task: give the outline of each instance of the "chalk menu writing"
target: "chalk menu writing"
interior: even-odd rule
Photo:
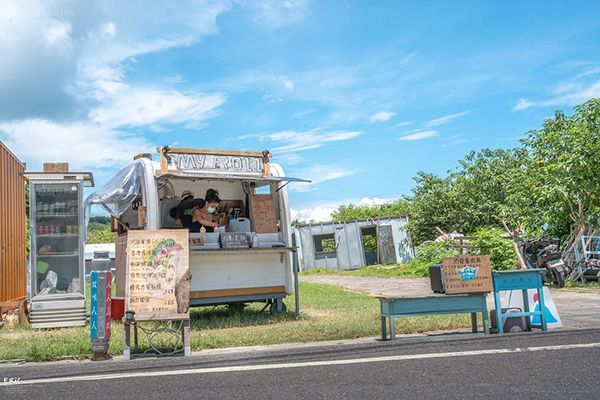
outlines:
[[[445,294],[487,293],[493,290],[489,255],[459,255],[457,256],[445,258],[443,262],[445,289]]]
[[[277,217],[274,197],[269,194],[253,194],[251,200],[251,211],[256,233],[273,233],[278,232],[277,221]]]
[[[153,319],[153,316],[158,316],[162,319],[169,315],[180,315],[183,308],[187,311],[187,304],[178,304],[183,301],[189,302],[189,290],[183,299],[178,294],[178,287],[189,273],[189,255],[188,230],[160,230],[158,231],[129,231],[127,241],[127,272],[126,295],[126,310],[134,310],[136,319]]]
[[[224,249],[234,249],[249,248],[250,244],[249,235],[245,233],[221,233],[221,244]]]

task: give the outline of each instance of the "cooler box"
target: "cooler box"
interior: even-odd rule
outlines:
[[[444,278],[443,268],[442,264],[436,264],[429,266],[429,274],[431,290],[436,293],[445,293],[445,289]]]

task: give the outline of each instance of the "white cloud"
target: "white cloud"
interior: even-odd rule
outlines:
[[[82,123],[56,123],[45,120],[33,119],[15,122],[0,123],[0,135],[5,139],[6,143],[20,158],[28,161],[28,169],[39,169],[42,162],[55,161],[68,161],[74,169],[101,169],[120,165],[131,160],[133,155],[151,150],[153,146],[143,138],[134,136],[118,130],[106,128],[98,125]]]
[[[289,91],[293,91],[294,89],[294,84],[291,80],[287,80],[286,82],[285,80],[284,87]]]
[[[117,35],[117,29],[114,23],[110,22],[108,22],[101,27],[100,31],[103,37],[106,38],[111,38]]]
[[[354,175],[360,172],[359,170],[348,169],[346,168],[334,165],[323,165],[317,164],[304,169],[293,171],[293,176],[298,178],[310,180],[310,183],[302,182],[294,183],[290,189],[299,192],[308,192],[316,189],[316,186],[324,182],[340,179]]]
[[[372,197],[374,198],[364,197],[358,202],[359,205],[372,207],[390,203],[394,201],[394,199],[386,198]]]
[[[283,131],[271,133],[264,133],[245,135],[239,137],[240,140],[256,139],[261,142],[270,142],[274,144],[278,143],[282,144],[271,149],[275,155],[279,153],[283,154],[293,152],[303,151],[322,147],[328,143],[351,140],[363,134],[359,131],[335,131],[327,132],[320,129],[314,129],[307,131]]]
[[[158,90],[143,88],[133,88],[127,87],[118,91],[110,100],[106,99],[101,106],[91,111],[89,115],[91,121],[100,125],[108,127],[136,127],[162,123],[171,124],[183,123],[194,124],[210,117],[215,110],[225,102],[225,96],[221,94],[205,95],[197,93],[187,94],[172,90]]]
[[[410,131],[413,132],[406,135],[400,137],[399,140],[408,141],[412,141],[421,140],[434,137],[438,135],[438,131],[434,130],[418,130],[414,131]]]
[[[292,219],[296,219],[300,221],[309,221],[326,222],[331,221],[331,215],[341,204],[357,204],[363,206],[375,206],[393,202],[395,199],[373,197],[373,198],[364,197],[361,199],[349,199],[332,202],[318,202],[311,206],[296,208],[291,208],[291,213]]]
[[[204,37],[218,32],[216,18],[231,7],[228,0],[218,2],[203,0],[182,1],[175,7],[160,3],[125,3],[114,0],[86,2],[85,6],[74,0],[47,2],[39,0],[4,0],[0,17],[0,54],[11,54],[0,62],[0,130],[0,138],[6,141],[22,159],[33,165],[52,159],[72,161],[74,165],[100,167],[131,159],[132,154],[153,148],[141,131],[127,132],[129,128],[142,128],[154,132],[164,131],[166,126],[177,124],[193,126],[213,116],[226,99],[223,93],[182,92],[169,88],[166,84],[182,82],[166,79],[160,85],[146,86],[127,83],[127,73],[135,69],[135,57],[145,54],[193,44]]]
[[[530,101],[523,99],[519,99],[517,103],[513,108],[512,111],[519,111],[534,107],[545,107],[566,105],[573,106],[584,102],[595,97],[600,97],[600,80],[597,80],[588,84],[582,83],[563,83],[558,85],[554,92],[556,95],[545,100],[537,101]]]
[[[174,75],[164,78],[165,83],[176,84],[187,82],[187,80],[180,74],[174,74]]]
[[[331,216],[332,212],[336,210],[337,207],[330,207],[316,206],[309,208],[291,209],[291,216],[292,220],[297,220],[305,222],[313,221],[320,222],[326,222],[331,221]]]
[[[404,121],[400,122],[394,125],[394,127],[401,127],[410,125],[414,122],[410,121]]]
[[[0,63],[0,93],[11,93],[0,97],[0,120],[48,117],[62,120],[81,114],[81,107],[89,103],[90,91],[105,88],[115,84],[114,79],[94,81],[94,70],[112,70],[122,74],[123,65],[140,55],[195,43],[205,36],[217,33],[216,17],[229,9],[229,1],[215,2],[205,0],[180,2],[175,8],[162,3],[125,3],[115,0],[80,2],[73,0],[57,2],[37,0],[3,0],[0,15],[0,54],[7,55]]]
[[[448,115],[428,121],[423,124],[424,127],[433,127],[443,125],[448,123],[460,117],[465,116],[471,113],[471,112],[472,111],[468,110],[463,112]]]
[[[395,112],[385,111],[380,111],[373,114],[369,117],[369,121],[372,122],[383,122],[387,121],[397,114]]]
[[[260,25],[266,25],[270,27],[279,28],[285,27],[296,23],[304,19],[307,12],[307,0],[288,0],[284,1],[278,0],[252,0],[242,5],[250,7],[253,20]]]

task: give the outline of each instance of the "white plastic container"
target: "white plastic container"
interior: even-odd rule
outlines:
[[[235,219],[230,219],[229,222],[227,229],[228,232],[250,232],[251,230],[251,226],[250,219],[248,218],[239,218]]]

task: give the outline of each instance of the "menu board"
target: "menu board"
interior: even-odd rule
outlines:
[[[189,268],[188,230],[143,230],[137,231],[129,230],[127,237],[127,268],[125,304],[127,310],[134,310],[136,320],[164,320],[188,316],[189,298],[189,291],[191,280],[191,274]]]
[[[458,256],[450,257],[444,259],[443,264],[445,288],[445,294],[451,294],[484,293],[491,292],[493,289],[489,255],[459,255]]]
[[[253,194],[251,197],[251,211],[256,233],[274,233],[278,232],[276,207],[274,197],[270,194]]]

